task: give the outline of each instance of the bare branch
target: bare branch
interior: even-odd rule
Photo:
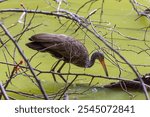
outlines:
[[[34,77],[37,82],[39,86],[39,90],[40,89],[42,93],[46,100],[47,98],[48,100],[48,97],[40,81],[34,72],[33,68],[32,67],[28,61],[26,57],[23,53],[21,48],[19,46],[16,41],[11,35],[4,25],[1,23],[0,24],[1,29],[2,28],[5,33],[13,43],[22,57],[29,67],[30,71]]]
[[[9,98],[1,82],[0,83],[0,88],[2,95],[1,93],[0,97],[3,95],[6,100],[9,100]]]

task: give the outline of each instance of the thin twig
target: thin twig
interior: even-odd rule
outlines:
[[[77,74],[74,79],[67,85],[63,91],[63,92],[58,99],[60,100],[66,92],[68,89],[73,83],[77,78],[78,76]]]
[[[41,91],[45,99],[48,99],[48,97],[42,85],[40,80],[38,78],[34,72],[33,68],[32,67],[26,57],[22,51],[22,50],[16,42],[16,41],[13,37],[9,32],[5,26],[1,23],[0,24],[1,29],[2,28],[5,33],[13,43],[17,49],[19,53],[22,57],[29,67],[30,71],[34,77],[37,82],[39,86],[39,88]]]

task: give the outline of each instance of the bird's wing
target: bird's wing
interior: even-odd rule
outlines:
[[[54,57],[59,58],[65,58],[63,59],[67,62],[70,62],[75,64],[79,66],[85,66],[86,63],[84,62],[88,61],[88,54],[87,49],[82,45],[83,44],[79,42],[74,40],[75,41],[69,42],[71,41],[67,42],[63,42],[58,44],[54,44],[52,45],[49,43],[42,43],[42,46],[44,46],[47,52],[51,53]]]

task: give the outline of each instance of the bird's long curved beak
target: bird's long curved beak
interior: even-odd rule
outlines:
[[[105,72],[106,76],[108,76],[108,73],[106,65],[104,60],[99,60],[102,65],[103,68]]]

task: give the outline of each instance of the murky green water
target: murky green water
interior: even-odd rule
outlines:
[[[92,16],[91,15],[91,20],[94,21],[93,23],[97,30],[109,41],[114,43],[116,49],[120,49],[119,51],[131,64],[135,65],[141,75],[149,73],[150,69],[150,60],[149,53],[150,55],[149,44],[150,33],[148,29],[145,40],[144,42],[145,27],[149,26],[150,22],[147,18],[143,17],[135,21],[138,17],[128,0],[123,0],[119,2],[115,0],[105,0],[104,7],[104,12],[102,18],[103,23],[100,24],[96,21],[99,20],[100,15],[100,10]],[[21,38],[19,42],[20,47],[21,47],[28,59],[37,52],[26,47],[25,44],[30,36],[36,33],[46,32],[51,33],[61,33],[72,36],[84,42],[85,38],[85,45],[90,53],[94,50],[99,48],[93,43],[92,39],[93,40],[106,51],[109,53],[113,53],[92,35],[89,33],[87,33],[91,38],[85,37],[84,31],[80,30],[76,33],[73,32],[77,27],[76,25],[72,26],[67,30],[69,23],[65,25],[61,28],[57,30],[61,25],[56,17],[53,17],[41,15],[35,15],[31,27],[39,24],[43,24],[36,28],[25,33]],[[94,79],[92,86],[88,85],[91,79],[92,78],[80,76],[69,89],[68,92],[70,99],[131,99],[129,95],[122,90],[107,89],[103,88],[98,87],[114,81],[100,78],[102,79]],[[54,11],[57,5],[54,1],[50,0],[51,6],[49,6],[45,1],[47,0],[38,0],[38,2],[33,0],[18,0],[18,2],[15,0],[9,0],[8,2],[0,3],[0,9],[11,8],[21,8],[20,3],[23,3],[27,9],[36,9],[37,5],[39,10]],[[7,88],[9,89],[23,92],[39,94],[40,92],[39,90],[28,77],[24,76],[20,74],[12,80],[12,84]],[[58,83],[54,82],[51,74],[42,74],[38,76],[41,80],[44,87],[48,93],[55,93],[65,86],[62,80],[57,76]],[[31,62],[31,65],[34,67],[41,63],[38,67],[38,69],[48,71],[57,60],[52,57],[47,53],[38,53]],[[101,67],[97,61],[92,68],[86,69],[81,68],[71,65],[71,73],[85,73],[105,75]],[[1,13],[0,17],[6,27],[9,27],[17,23],[21,13]],[[65,9],[69,11],[74,12],[88,0],[78,1],[68,0],[68,5],[62,4],[61,8]],[[113,58],[109,56],[108,58],[106,55],[106,63],[108,68],[109,76],[114,77],[119,77],[119,69],[114,65],[112,63]],[[97,2],[93,3],[90,9],[89,8],[90,4],[87,4],[78,14],[86,17],[86,16],[95,9],[99,9],[102,2],[98,0]],[[120,67],[124,70],[121,73],[121,77],[127,79],[131,79],[136,78],[135,74],[132,71],[126,64],[119,63]],[[8,75],[8,67],[4,64],[0,64],[0,78],[3,82],[7,79],[6,72]],[[6,62],[3,52],[6,54],[8,63],[13,63],[13,61],[10,57],[6,51],[6,49],[2,46],[0,53],[0,62]],[[22,31],[23,25],[18,23],[17,25],[9,29],[10,33],[14,36]],[[145,99],[144,94],[139,91],[128,91],[136,96],[132,99]],[[6,45],[13,56],[14,50],[14,46],[10,40]],[[13,94],[14,93],[8,93],[13,97],[20,99],[31,99],[28,98]],[[15,54],[15,61],[19,62],[22,58],[17,51]],[[149,7],[150,1],[149,0],[142,0],[141,3]],[[9,39],[0,32],[0,36],[3,41]],[[62,72],[68,72],[70,66],[66,65]],[[29,22],[33,14],[27,14],[27,22]],[[138,40],[132,40],[124,37],[132,37]],[[63,24],[66,20],[62,18],[60,18]],[[73,77],[69,75],[69,81],[71,81]],[[13,67],[9,67],[10,71],[14,68]],[[114,30],[112,31],[114,26],[116,26]],[[122,62],[124,62],[116,57],[116,58]],[[144,67],[139,65],[147,65]],[[118,31],[120,34],[114,32]],[[146,52],[142,51],[146,49]]]

